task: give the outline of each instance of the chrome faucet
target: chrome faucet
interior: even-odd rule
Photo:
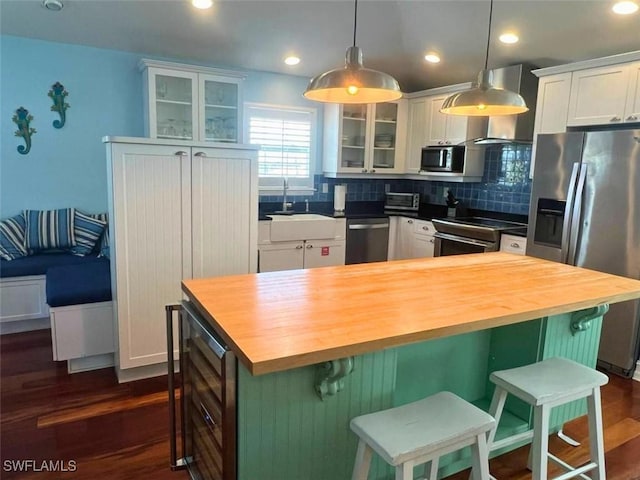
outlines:
[[[287,202],[287,198],[288,182],[286,177],[284,178],[283,189],[283,195],[282,212],[289,212],[288,207],[290,207],[293,205],[289,202]]]

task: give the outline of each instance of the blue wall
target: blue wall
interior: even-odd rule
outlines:
[[[101,141],[102,136],[144,136],[142,75],[136,64],[145,55],[55,43],[10,36],[0,36],[1,73],[0,100],[1,133],[0,139],[0,218],[11,216],[26,208],[39,209],[74,207],[93,213],[107,211],[107,196],[105,149]],[[309,79],[301,77],[249,71],[245,71],[247,78],[244,84],[244,100],[250,102],[301,106],[318,108],[319,127],[322,127],[322,107],[301,97]],[[16,109],[23,105],[34,117],[31,126],[36,129],[30,154],[20,155],[15,148],[24,142],[13,134],[18,127],[10,120]],[[53,101],[46,94],[57,80],[69,91],[66,125],[60,130],[53,128],[52,123],[59,116],[50,110]]]
[[[2,35],[0,49],[2,78],[0,92],[0,116],[2,123],[0,158],[0,214],[2,218],[12,215],[25,208],[42,209],[69,207],[74,206],[90,212],[106,211],[106,173],[105,150],[100,138],[105,135],[141,136],[143,132],[141,91],[142,80],[137,68],[138,56],[126,53],[51,43]],[[13,136],[17,126],[10,120],[19,106],[27,108],[34,118],[30,125],[38,131],[32,136],[32,148],[28,155],[20,155],[15,148],[23,143],[22,138]],[[66,125],[60,130],[53,128],[52,123],[59,116],[50,110],[52,102],[47,93],[56,81],[62,82],[69,93]]]

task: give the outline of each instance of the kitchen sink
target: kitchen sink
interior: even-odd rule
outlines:
[[[289,215],[266,215],[273,220],[271,221],[270,241],[288,241],[335,238],[336,221],[334,218],[318,214],[304,213]]]

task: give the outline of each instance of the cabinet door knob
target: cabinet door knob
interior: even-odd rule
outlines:
[[[635,115],[629,115],[631,116],[627,117],[626,121],[634,121],[638,120],[638,117]]]
[[[445,142],[442,141],[438,141],[438,144],[441,145]]]
[[[313,248],[313,245],[312,244],[308,244],[307,243],[306,248],[309,249]]]
[[[423,226],[422,229],[428,231],[429,229],[429,227],[427,226]]]
[[[617,116],[615,116],[609,120],[612,122],[617,122],[621,121],[621,118]]]
[[[295,249],[296,248],[297,249],[301,249],[304,247],[301,245],[296,245]]]
[[[431,239],[430,238],[429,243],[433,244],[435,242],[433,241],[435,240]]]
[[[449,145],[452,143],[449,141],[444,142],[448,145]]]
[[[515,242],[513,242],[509,245],[513,248],[520,248],[520,245],[517,243]]]
[[[187,152],[185,151],[178,151],[174,154],[177,156],[186,156],[187,154]]]
[[[412,224],[415,222],[412,220],[408,220],[407,222],[408,224]]]
[[[366,173],[367,171],[367,169],[362,169],[362,173]]]
[[[374,173],[377,171],[375,169],[371,169],[370,173]]]
[[[198,152],[194,154],[194,156],[201,157],[205,157],[207,156],[206,153],[202,152]]]

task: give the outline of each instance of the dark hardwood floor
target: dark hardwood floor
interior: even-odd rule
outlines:
[[[119,385],[111,369],[67,375],[65,362],[52,362],[50,331],[40,331],[0,336],[0,479],[84,479],[107,480],[131,479],[186,480],[189,475],[185,471],[172,472],[169,468],[168,418],[166,376]],[[640,480],[640,383],[613,376],[603,391],[607,480]],[[553,436],[550,443],[553,452],[575,464],[586,461],[588,450],[586,442],[588,435],[585,418],[580,418],[566,425],[563,431],[584,444],[575,449]],[[528,451],[526,447],[492,460],[491,473],[501,480],[522,480],[532,478],[525,467]],[[41,471],[17,472],[11,470],[17,465],[6,462],[32,459]],[[41,468],[44,460],[61,461],[66,470],[72,470],[70,461],[75,462],[75,471],[49,472]],[[453,476],[448,480],[468,480],[468,473],[462,472]]]

